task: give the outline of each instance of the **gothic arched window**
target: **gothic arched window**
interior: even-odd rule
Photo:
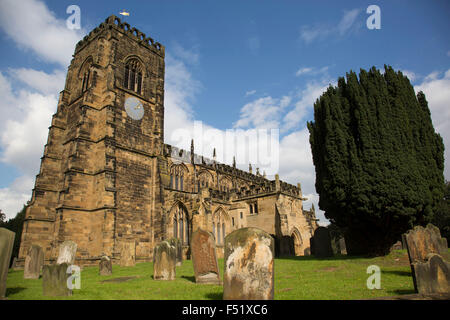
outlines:
[[[180,204],[178,204],[176,208],[173,210],[175,210],[173,218],[173,237],[181,240],[181,241],[183,245],[187,245],[189,244],[190,234],[190,221],[189,221],[186,209]]]
[[[127,63],[125,67],[124,80],[124,87],[135,92],[141,95],[142,87],[143,73],[142,68],[140,62],[136,59],[130,59]]]
[[[91,85],[92,81],[92,73],[91,69],[92,63],[92,58],[88,58],[83,64],[80,70],[79,75],[80,80],[82,85],[81,86],[81,93],[83,93],[89,89]]]

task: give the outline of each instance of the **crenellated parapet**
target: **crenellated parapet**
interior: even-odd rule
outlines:
[[[140,44],[157,53],[164,58],[165,54],[165,47],[161,44],[159,42],[155,42],[153,38],[145,36],[146,34],[131,26],[127,22],[122,22],[120,18],[114,15],[110,15],[106,20],[93,30],[81,40],[77,44],[75,50],[75,54],[81,50],[91,41],[104,31],[104,30],[113,29],[125,34],[136,41]]]

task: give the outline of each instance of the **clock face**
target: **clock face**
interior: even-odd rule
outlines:
[[[138,99],[133,97],[130,97],[126,99],[125,104],[125,109],[129,117],[135,120],[139,120],[143,118],[144,112],[144,108],[142,103]]]

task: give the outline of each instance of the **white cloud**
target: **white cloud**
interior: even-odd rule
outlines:
[[[67,28],[65,20],[56,18],[53,12],[50,11],[43,2],[32,0],[2,0],[0,3],[0,26],[7,35],[20,47],[24,49],[29,49],[36,53],[39,57],[49,62],[55,62],[66,67],[69,64],[76,44],[82,37],[83,30],[71,30]]]
[[[29,176],[20,176],[9,186],[5,188],[0,188],[0,202],[1,210],[6,214],[6,220],[13,219],[16,215],[31,198],[32,193],[32,189],[34,185],[34,179]]]
[[[337,29],[338,31],[341,36],[345,35],[352,27],[353,26],[355,26],[355,21],[357,17],[361,11],[360,9],[352,9],[354,10],[346,11],[338,24]]]
[[[337,25],[319,24],[313,25],[315,26],[305,25],[300,27],[300,39],[304,41],[305,43],[309,43],[315,40],[324,39],[330,36],[332,36],[336,38],[345,36],[351,32],[359,29],[362,24],[355,21],[361,11],[362,10],[358,8],[347,11],[346,10]]]
[[[320,75],[318,74],[328,75],[327,72],[329,68],[328,66],[325,66],[321,68],[309,67],[303,67],[299,69],[296,73],[296,76],[307,75]]]
[[[247,97],[255,94],[256,92],[256,90],[249,90],[251,91],[247,91],[245,94],[245,97]]]
[[[401,70],[402,74],[407,77],[410,81],[410,82],[414,82],[417,78],[417,76],[414,72],[407,70]]]
[[[56,94],[63,90],[65,81],[66,74],[64,70],[54,70],[52,74],[45,73],[45,72],[32,69],[24,68],[19,68],[17,69],[10,69],[9,74],[17,80],[18,80],[25,84],[32,89],[44,94]]]
[[[416,92],[423,91],[425,94],[431,113],[433,124],[437,132],[439,132],[443,139],[445,147],[445,151],[444,155],[445,159],[445,165],[444,174],[446,179],[450,181],[450,101],[450,68],[440,77],[441,72],[432,72],[419,84],[414,87]]]
[[[273,98],[271,96],[260,98],[244,105],[241,109],[241,115],[239,120],[234,124],[234,128],[247,128],[251,127],[256,128],[263,128],[272,129],[279,128],[279,120],[281,112],[290,104],[291,100],[290,96],[285,96],[280,99]]]
[[[307,83],[306,87],[299,94],[301,98],[296,102],[295,107],[284,116],[282,128],[282,132],[286,132],[294,128],[304,121],[308,114],[312,112],[314,103],[327,88],[330,84],[326,84],[325,85],[326,81],[316,82],[317,81],[312,81]]]

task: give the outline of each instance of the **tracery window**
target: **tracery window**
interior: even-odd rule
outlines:
[[[143,75],[142,67],[140,63],[137,59],[130,59],[127,63],[125,67],[124,78],[124,87],[135,92],[139,94],[141,94],[142,89]]]
[[[181,241],[183,245],[187,245],[189,244],[190,234],[190,223],[186,209],[180,204],[179,203],[175,209],[175,211],[173,217],[173,237],[181,240]]]

